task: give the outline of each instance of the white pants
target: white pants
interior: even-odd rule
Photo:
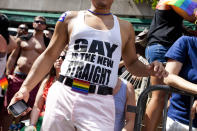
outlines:
[[[61,83],[57,81],[50,87],[46,103],[46,110],[44,116],[42,127],[42,131],[113,131],[114,129],[115,109],[114,104],[114,100],[112,95],[106,95],[90,94],[86,95],[82,94],[72,91],[70,87],[66,86]]]
[[[189,130],[189,126],[176,121],[175,121],[169,117],[167,117],[166,130],[167,131],[188,131]],[[192,131],[197,131],[197,128],[192,128]]]

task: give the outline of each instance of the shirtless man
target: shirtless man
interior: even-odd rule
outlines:
[[[23,81],[26,77],[29,72],[29,71],[35,60],[46,48],[44,41],[44,34],[43,32],[46,27],[46,21],[44,17],[37,16],[39,17],[35,17],[33,24],[34,32],[32,36],[26,35],[28,36],[21,36],[19,40],[18,38],[17,44],[18,42],[18,46],[15,51],[13,51],[8,59],[7,65],[7,69],[6,73],[10,81],[8,89],[7,98],[8,96],[8,102],[9,104],[10,100],[15,92],[20,88],[20,85],[16,85],[16,81],[18,84],[18,82],[22,84]],[[33,106],[34,101],[31,101],[30,105]],[[15,66],[16,63],[16,68]],[[12,73],[13,71],[13,75]],[[10,91],[11,89],[11,93]]]
[[[129,22],[118,19],[115,15],[111,14],[110,10],[113,0],[91,0],[91,7],[89,10],[81,11],[73,11],[65,12],[60,18],[56,25],[54,33],[48,47],[36,60],[33,65],[30,72],[20,89],[13,98],[10,104],[12,104],[21,99],[28,100],[30,91],[40,82],[50,69],[66,45],[68,45],[68,49],[66,57],[62,64],[59,79],[51,87],[48,94],[46,104],[46,110],[42,126],[42,131],[61,131],[65,129],[68,131],[82,130],[107,131],[114,131],[114,118],[115,116],[114,101],[112,94],[113,90],[115,87],[118,76],[118,67],[121,55],[129,71],[133,74],[140,76],[147,76],[152,75],[160,77],[166,76],[167,73],[161,63],[155,61],[150,65],[145,65],[138,60],[135,50],[135,46],[134,42],[135,38],[133,27]],[[30,110],[28,109],[26,113]]]
[[[9,82],[7,93],[6,95],[7,99],[7,101],[8,105],[10,101],[13,96],[19,89],[27,75],[36,58],[46,49],[45,42],[44,34],[43,32],[46,27],[46,21],[44,17],[38,16],[36,17],[35,18],[33,24],[34,32],[33,34],[23,35],[19,37],[21,39],[17,39],[17,42],[18,46],[11,54],[8,59],[7,66],[6,75],[8,76]],[[34,90],[32,90],[30,94],[30,98],[28,102],[28,104],[32,107],[34,103],[35,98],[39,87],[39,85],[35,86]],[[10,124],[11,120],[10,122],[6,122],[9,123]],[[4,127],[7,128],[7,127],[8,126]]]
[[[20,24],[18,27],[16,36],[14,37],[16,38],[20,37],[20,36],[28,34],[28,26],[25,24]]]

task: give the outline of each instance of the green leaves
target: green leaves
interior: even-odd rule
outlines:
[[[140,3],[144,3],[144,2],[152,4],[151,5],[153,10],[155,10],[156,6],[158,2],[158,0],[132,0],[136,3],[138,4]]]

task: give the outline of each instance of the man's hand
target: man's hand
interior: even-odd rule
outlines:
[[[191,118],[194,119],[195,117],[196,112],[197,114],[197,100],[195,100],[191,109]]]
[[[155,76],[159,78],[165,77],[169,74],[168,73],[165,69],[162,63],[157,61],[152,62],[149,66],[148,64],[148,70],[150,71],[150,75]]]
[[[11,100],[10,104],[9,105],[9,106],[17,102],[18,101],[23,99],[24,100],[27,102],[29,98],[29,93],[25,88],[21,88],[18,92],[17,91]],[[31,108],[29,107],[25,112],[21,114],[22,116],[26,115],[30,110],[31,112]],[[11,114],[10,110],[9,112],[8,110],[8,114]]]

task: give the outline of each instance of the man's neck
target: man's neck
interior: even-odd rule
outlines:
[[[43,37],[44,34],[43,31],[34,30],[33,36],[38,37]]]
[[[91,7],[90,10],[93,12],[101,14],[109,14],[110,13],[110,9],[96,9],[95,7]]]

